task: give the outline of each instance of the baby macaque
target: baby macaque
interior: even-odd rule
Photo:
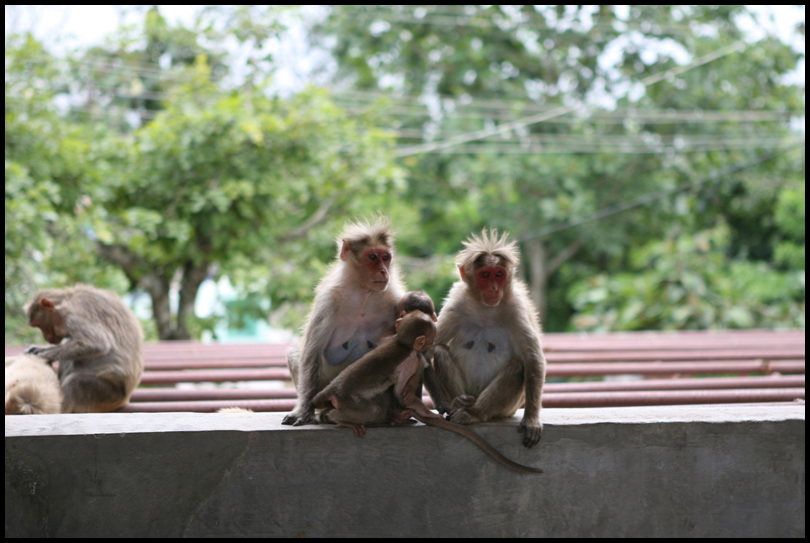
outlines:
[[[328,415],[335,423],[352,428],[356,436],[361,437],[365,434],[365,423],[382,423],[388,415],[390,405],[381,405],[375,400],[393,385],[397,389],[403,388],[405,383],[412,378],[420,361],[416,354],[430,348],[436,333],[436,327],[431,318],[419,311],[414,311],[398,319],[396,335],[387,337],[374,349],[347,368],[313,398],[313,406],[318,409],[332,408]]]
[[[442,428],[458,433],[469,439],[505,466],[522,473],[543,473],[540,469],[521,465],[505,457],[471,429],[448,421],[429,410],[414,392],[423,364],[420,354],[432,346],[436,331],[432,318],[421,310],[414,310],[406,314],[397,321],[397,334],[384,339],[380,345],[345,370],[314,398],[313,405],[320,409],[333,408],[329,412],[330,418],[339,425],[352,428],[356,437],[363,437],[366,431],[365,424],[400,424],[413,417],[425,424]]]
[[[349,223],[337,240],[338,251],[337,258],[316,288],[312,307],[304,327],[300,348],[290,349],[287,356],[288,367],[297,392],[298,400],[295,409],[283,418],[282,424],[299,425],[317,422],[312,401],[315,396],[345,369],[379,344],[383,336],[393,327],[398,316],[397,303],[406,292],[395,261],[394,238],[389,221],[381,217],[372,221]]]

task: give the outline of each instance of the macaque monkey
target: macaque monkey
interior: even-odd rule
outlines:
[[[365,423],[383,423],[389,415],[390,403],[384,394],[391,386],[400,391],[414,374],[421,362],[416,354],[432,347],[437,327],[428,316],[419,311],[412,311],[396,321],[396,334],[385,338],[378,346],[343,371],[313,398],[312,405],[318,409],[332,408],[328,415],[336,424],[352,428],[356,436],[361,437],[365,434]],[[424,413],[431,414],[423,405]],[[420,404],[422,399],[413,399]]]
[[[5,358],[5,414],[57,414],[61,412],[63,396],[56,371],[52,368],[44,358],[28,354],[22,354]]]
[[[436,323],[438,319],[435,311],[435,307],[432,298],[423,290],[413,290],[408,292],[402,297],[397,305],[397,311],[400,317],[406,314],[416,310],[420,311],[431,318]]]
[[[541,331],[538,315],[524,283],[513,276],[519,257],[516,242],[508,242],[508,235],[492,230],[482,232],[480,237],[473,235],[466,241],[456,260],[461,280],[452,286],[439,316],[431,379],[426,378],[425,383],[438,411],[449,415],[448,420],[462,424],[488,421],[495,418],[512,417],[525,402],[524,414],[518,431],[524,434],[523,444],[530,448],[540,440],[542,429],[540,415],[542,391],[545,380],[546,363],[541,346]]]
[[[25,351],[52,362],[59,361],[58,376],[64,396],[62,413],[108,412],[125,406],[139,382],[143,369],[143,334],[137,318],[115,293],[84,285],[77,285],[63,289],[47,289],[39,291],[27,308],[30,325],[40,328],[45,339],[53,345],[41,347],[34,346]]]
[[[299,425],[316,422],[312,401],[316,394],[346,368],[379,344],[381,337],[394,326],[397,316],[397,303],[406,291],[394,261],[393,233],[387,220],[379,218],[372,221],[351,223],[337,239],[338,251],[337,259],[317,286],[312,307],[303,331],[300,349],[289,349],[287,361],[298,398],[295,410],[284,417],[282,424]]]
[[[339,425],[351,428],[356,437],[363,437],[366,432],[365,424],[400,424],[413,417],[427,425],[436,426],[458,433],[471,440],[494,458],[511,469],[524,473],[542,473],[542,470],[519,464],[505,457],[490,444],[469,428],[447,421],[440,415],[431,412],[413,392],[415,376],[420,375],[423,362],[418,355],[432,347],[436,329],[431,317],[419,310],[415,310],[398,319],[396,335],[386,337],[377,348],[369,352],[339,375],[313,399],[313,405],[319,409],[329,409],[331,419]]]

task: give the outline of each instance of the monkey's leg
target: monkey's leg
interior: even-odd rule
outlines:
[[[299,368],[300,352],[297,348],[293,347],[288,350],[287,355],[287,363],[294,386],[297,388],[298,376]]]
[[[346,426],[352,429],[357,437],[363,437],[365,434],[365,423],[370,423],[379,422],[384,415],[379,405],[373,401],[358,397],[342,397],[336,402],[340,405],[329,412],[330,418],[337,424],[341,426]]]
[[[444,345],[435,345],[434,352],[433,366],[425,369],[424,376],[424,383],[439,413],[447,413],[451,411],[453,399],[464,394],[464,379],[452,354]]]
[[[96,413],[112,411],[126,405],[127,401],[126,389],[124,380],[108,376],[100,376],[80,371],[61,376],[60,383],[64,394],[62,413]]]
[[[476,422],[485,422],[495,418],[511,417],[523,403],[525,398],[523,373],[517,369],[523,365],[519,360],[510,360],[501,371],[476,399],[472,406],[462,407],[453,413],[449,420],[461,424],[468,424]],[[463,403],[464,399],[463,395],[459,403]]]

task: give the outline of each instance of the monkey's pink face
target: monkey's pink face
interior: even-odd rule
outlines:
[[[484,266],[475,271],[475,283],[480,294],[481,302],[488,306],[494,307],[499,304],[503,296],[506,283],[508,276],[508,271],[502,266]]]
[[[65,338],[59,334],[54,326],[51,326],[37,322],[32,322],[29,324],[33,327],[37,327],[40,328],[44,338],[48,343],[53,344],[58,344]]]
[[[382,291],[386,289],[390,278],[389,268],[392,261],[392,255],[388,250],[381,248],[372,248],[365,251],[362,256],[362,261],[364,269],[366,270],[369,283],[372,289]]]

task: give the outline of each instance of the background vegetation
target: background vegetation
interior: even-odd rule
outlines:
[[[547,331],[778,327],[805,327],[805,204],[804,79],[794,75],[805,54],[751,23],[759,16],[744,6],[339,6],[299,9],[264,6],[205,6],[185,23],[170,23],[157,7],[140,7],[102,44],[56,52],[13,24],[16,7],[6,8],[5,149],[5,343],[40,340],[25,325],[22,307],[37,288],[85,282],[148,299],[152,317],[146,330],[153,339],[197,338],[222,318],[236,328],[246,318],[268,319],[292,328],[300,326],[315,284],[335,252],[334,238],[346,220],[382,211],[395,223],[399,259],[410,287],[426,289],[439,303],[456,277],[452,259],[466,236],[487,226],[509,231],[522,245],[521,272],[542,312]],[[269,52],[301,28],[306,30],[309,86],[291,85],[278,68],[291,61]],[[237,294],[225,315],[197,318],[193,307],[204,280],[227,277]],[[803,7],[795,31],[804,37]]]

